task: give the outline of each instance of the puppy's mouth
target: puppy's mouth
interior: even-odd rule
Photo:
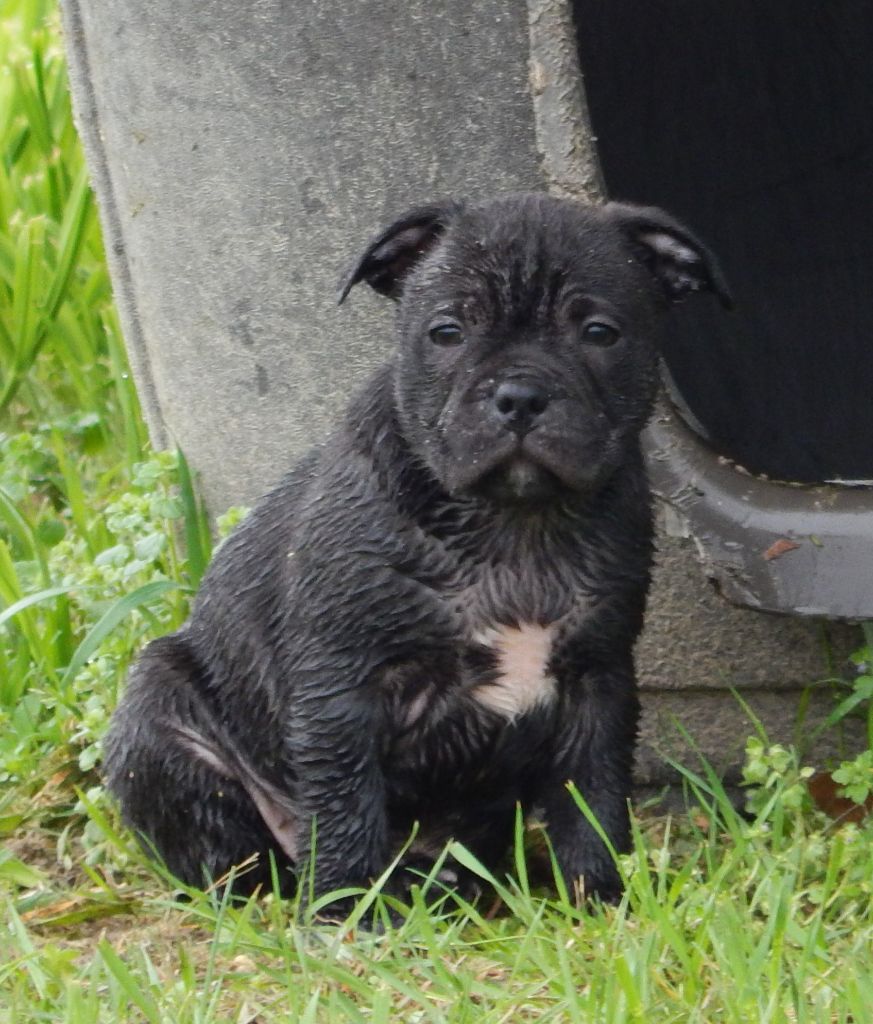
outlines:
[[[460,460],[455,464],[452,483],[452,491],[478,494],[503,504],[547,503],[568,490],[568,482],[564,481],[561,469],[547,447],[538,441],[532,433],[521,438],[506,436],[494,440],[487,452],[478,452],[477,456]]]
[[[598,488],[609,468],[611,446],[607,437],[591,436],[571,439],[553,431],[534,430],[520,437],[505,433],[487,438],[468,439],[467,445],[456,444],[448,466],[444,467],[444,482],[451,493],[477,495],[503,505],[544,505],[572,497],[584,497]]]
[[[470,489],[502,504],[543,504],[554,500],[566,489],[556,474],[529,456],[522,449],[501,462],[478,478]]]

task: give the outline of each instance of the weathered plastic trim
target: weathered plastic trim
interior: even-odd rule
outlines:
[[[814,486],[789,484],[753,477],[707,447],[683,422],[664,397],[644,437],[653,488],[665,507],[666,528],[669,535],[690,537],[695,541],[705,572],[713,579],[726,599],[737,604],[772,612],[853,620],[873,618],[873,489],[828,485]]]

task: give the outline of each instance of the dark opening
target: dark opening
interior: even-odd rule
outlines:
[[[574,0],[580,60],[607,191],[612,197],[660,205],[686,221],[716,252],[736,295],[739,312],[726,315],[713,304],[695,301],[679,309],[665,355],[669,374],[687,409],[713,447],[754,472],[789,480],[873,479],[873,5],[863,0]]]

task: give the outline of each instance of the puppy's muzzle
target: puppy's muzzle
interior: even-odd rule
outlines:
[[[521,437],[528,433],[537,423],[549,405],[550,397],[543,387],[535,382],[521,379],[511,379],[502,382],[496,390],[493,397],[493,407],[502,426]]]

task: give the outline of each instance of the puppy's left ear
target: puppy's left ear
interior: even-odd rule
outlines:
[[[461,209],[460,203],[446,202],[415,208],[397,220],[375,237],[351,269],[343,276],[338,293],[338,303],[342,303],[353,286],[364,280],[379,293],[394,299],[400,298],[405,277],[436,243],[450,222]]]
[[[707,290],[716,294],[725,308],[733,308],[734,303],[726,281],[714,256],[687,228],[658,208],[611,202],[605,205],[604,212],[614,220],[630,242],[635,253],[660,283],[667,299],[675,303],[691,293]]]

